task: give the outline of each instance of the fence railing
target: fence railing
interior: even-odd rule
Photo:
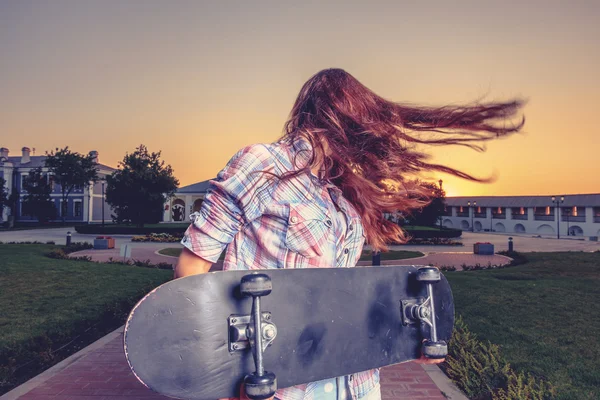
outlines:
[[[526,220],[528,219],[528,215],[526,214],[512,214],[511,217],[511,219],[516,220]]]

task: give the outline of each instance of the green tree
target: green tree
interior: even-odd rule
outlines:
[[[407,218],[410,224],[414,225],[429,226],[435,226],[441,216],[443,216],[445,208],[445,198],[446,196],[445,191],[436,184],[431,182],[418,181],[417,183],[424,188],[425,193],[422,197],[424,200],[429,198],[429,203],[425,206],[419,209],[413,211],[412,215]]]
[[[0,177],[0,220],[2,220],[3,216],[3,212],[5,207],[8,206],[8,191],[6,187],[6,181],[4,178]]]
[[[56,148],[55,151],[46,154],[45,164],[53,176],[53,181],[61,186],[62,208],[61,212],[63,224],[65,223],[68,195],[76,188],[87,188],[95,182],[99,180],[97,172],[97,166],[92,155],[88,155],[84,156],[77,152],[72,152],[67,146],[63,149]]]
[[[161,152],[151,154],[144,145],[140,145],[133,154],[126,154],[123,161],[119,163],[119,169],[107,177],[106,200],[114,210],[113,220],[118,223],[132,223],[141,227],[147,223],[155,223],[160,221],[162,216],[164,203],[173,195],[180,182],[173,175],[173,171],[170,165],[166,165],[160,158]]]
[[[23,202],[22,214],[36,217],[40,223],[45,223],[56,217],[56,208],[50,196],[52,190],[47,180],[47,176],[42,171],[40,167],[31,170],[23,182],[23,189],[26,193]]]

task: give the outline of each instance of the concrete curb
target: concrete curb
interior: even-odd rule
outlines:
[[[454,400],[469,400],[460,390],[444,373],[437,365],[421,364],[422,367],[436,385],[444,395],[447,399]]]
[[[55,365],[10,391],[1,396],[0,395],[0,400],[15,400],[37,387],[62,371],[80,359],[84,357],[89,353],[105,345],[123,332],[124,326],[122,326],[101,338]]]
[[[159,253],[159,252],[164,249],[161,249],[157,250],[153,253],[155,254],[162,257],[165,257],[178,259],[179,257],[167,255]]]

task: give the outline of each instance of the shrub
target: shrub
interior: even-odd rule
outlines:
[[[57,259],[66,259],[80,261],[86,261],[91,262],[92,260],[91,256],[86,256],[70,257],[66,251],[62,249],[55,249],[46,254],[46,256],[50,258]]]
[[[460,237],[462,234],[462,230],[456,229],[445,228],[441,230],[437,229],[431,229],[427,230],[421,229],[412,229],[409,227],[402,227],[412,238],[417,239],[445,238],[447,239]]]
[[[439,267],[439,270],[445,272],[451,272],[456,271],[456,267],[454,266],[448,266],[442,265],[444,266]]]
[[[536,380],[531,374],[525,375],[522,371],[518,374],[511,370],[508,374],[508,381],[506,389],[502,388],[497,391],[497,393],[492,393],[492,400],[544,400],[553,398],[555,393],[555,388],[548,382],[541,380]]]
[[[463,246],[462,242],[446,238],[437,238],[412,238],[406,243],[413,245],[437,245],[458,246]]]
[[[83,250],[92,249],[93,245],[87,242],[72,242],[69,246],[65,246],[63,251],[67,254]]]
[[[528,260],[523,254],[515,251],[499,251],[501,252],[497,252],[497,254],[503,255],[511,258],[513,260],[507,265],[511,266],[515,266],[523,264],[524,264],[529,261]]]
[[[165,262],[161,262],[156,264],[152,264],[149,260],[141,260],[131,259],[124,261],[115,260],[111,256],[108,260],[103,263],[133,266],[151,268],[173,270],[173,265],[169,263]]]
[[[143,236],[135,236],[132,238],[132,242],[158,242],[167,243],[180,242],[182,238],[182,235],[173,235],[166,233],[153,233]]]
[[[88,225],[75,226],[75,230],[79,233],[86,234],[109,235],[114,235],[118,234],[125,235],[147,235],[153,233],[166,233],[174,235],[183,235],[188,226],[187,224],[180,227],[176,226],[168,225],[156,227],[141,227],[117,225],[105,225],[103,228],[101,225],[92,224]]]
[[[553,398],[555,392],[554,387],[550,383],[522,373],[516,373],[501,355],[499,347],[489,342],[481,342],[468,328],[460,317],[455,320],[455,330],[448,345],[449,353],[442,367],[446,373],[470,399],[517,400],[534,399],[544,400]]]

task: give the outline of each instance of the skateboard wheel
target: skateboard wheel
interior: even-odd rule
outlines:
[[[241,280],[240,289],[242,295],[251,296],[265,296],[271,293],[272,287],[272,283],[270,278],[267,274],[258,273],[256,274],[251,274],[243,276]]]
[[[441,281],[441,276],[440,272],[437,268],[433,267],[423,267],[419,268],[416,274],[416,279],[421,282],[429,283],[433,283]]]
[[[254,373],[246,376],[244,379],[245,392],[250,399],[266,399],[272,397],[275,393],[277,389],[276,377],[273,373],[265,371],[263,375],[259,376]]]
[[[422,352],[425,357],[432,359],[439,359],[444,358],[448,355],[447,345],[445,341],[440,341],[434,342],[429,340],[424,342],[422,346]]]

